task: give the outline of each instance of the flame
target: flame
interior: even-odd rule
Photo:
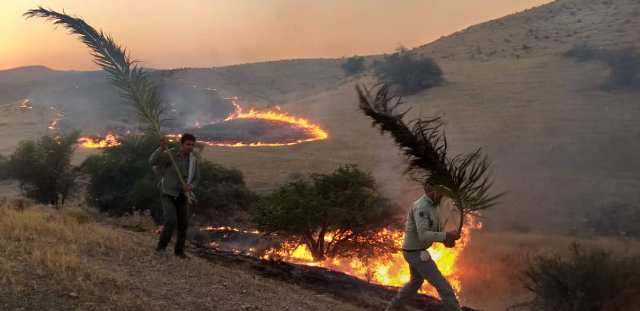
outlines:
[[[230,143],[226,142],[204,141],[205,144],[210,146],[231,147],[275,147],[296,145],[302,143],[328,139],[329,135],[327,131],[323,129],[318,125],[304,118],[294,116],[282,111],[279,106],[275,106],[275,109],[258,110],[252,107],[249,111],[244,111],[237,97],[226,98],[232,101],[234,108],[234,112],[229,115],[223,122],[241,119],[264,120],[282,122],[305,131],[309,138],[296,140],[295,141],[278,143],[254,142],[249,143],[243,142],[238,142]]]
[[[33,107],[32,102],[28,99],[24,99],[24,100],[20,102],[20,103],[17,107],[17,109],[22,111],[31,110]]]
[[[50,109],[54,112],[54,116],[52,120],[49,122],[48,129],[51,130],[57,130],[59,121],[63,119],[64,118],[64,114],[63,111],[53,106],[51,106]]]
[[[388,286],[401,287],[410,280],[409,268],[400,251],[390,254],[390,259],[386,256],[381,255],[365,263],[358,259],[348,258],[329,258],[322,261],[314,261],[312,254],[306,245],[300,245],[293,243],[286,242],[278,249],[269,250],[262,258],[267,259],[281,259],[285,261],[304,265],[322,267],[343,273],[366,280],[372,283]],[[461,269],[457,265],[459,256],[466,247],[470,240],[472,231],[482,228],[482,224],[474,218],[469,218],[466,225],[463,229],[462,237],[453,248],[446,248],[442,243],[435,243],[428,251],[442,273],[451,284],[458,296],[462,292],[461,275]],[[396,249],[401,249],[404,233],[401,231],[384,229],[378,234],[392,237],[395,242]],[[435,289],[425,282],[419,292],[433,296],[437,296]],[[329,234],[324,240],[328,242],[333,237]]]
[[[94,149],[102,149],[117,146],[121,144],[118,138],[115,134],[109,132],[104,138],[96,136],[91,136],[83,137],[79,138],[78,142],[83,148]]]

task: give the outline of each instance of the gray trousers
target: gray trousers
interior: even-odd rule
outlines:
[[[423,261],[420,258],[420,252],[403,252],[403,256],[408,263],[410,268],[411,278],[409,282],[402,288],[388,306],[386,310],[399,310],[409,298],[415,295],[422,285],[426,279],[437,291],[443,303],[445,310],[450,311],[459,311],[461,310],[453,289],[449,283],[443,276],[433,260]]]

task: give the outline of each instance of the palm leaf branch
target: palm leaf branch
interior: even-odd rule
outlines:
[[[442,192],[455,201],[461,217],[458,228],[460,233],[464,224],[464,218],[468,215],[494,206],[503,193],[492,195],[488,193],[494,181],[488,172],[490,165],[486,156],[482,155],[481,148],[471,153],[452,156],[448,155],[448,143],[444,132],[442,118],[419,119],[408,122],[404,121],[405,116],[409,110],[398,111],[403,103],[401,99],[390,95],[388,86],[382,85],[374,95],[371,90],[363,86],[356,87],[359,99],[359,107],[363,113],[372,119],[374,127],[378,127],[382,133],[389,133],[408,160],[407,172],[419,182],[430,185]]]
[[[145,132],[160,138],[165,136],[161,133],[162,124],[168,119],[163,118],[164,112],[164,107],[158,93],[157,86],[149,76],[148,72],[138,65],[136,61],[132,60],[126,49],[116,43],[112,37],[102,31],[97,30],[79,17],[75,17],[49,9],[40,7],[28,11],[23,15],[27,18],[39,17],[52,21],[54,25],[60,25],[69,30],[71,34],[77,35],[82,42],[89,48],[95,63],[108,73],[110,82],[119,90],[122,97],[125,101],[135,112]],[[176,164],[174,157],[168,152],[172,164],[182,184],[186,184]]]

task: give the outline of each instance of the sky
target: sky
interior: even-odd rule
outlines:
[[[63,29],[41,19],[23,19],[22,13],[39,5],[82,17],[90,24],[111,34],[130,51],[135,59],[141,60],[144,66],[156,68],[206,67],[284,59],[305,58],[335,58],[356,55],[378,54],[392,51],[401,45],[409,48],[419,46],[469,26],[549,2],[550,0],[327,0],[320,1],[294,0],[160,0],[149,1],[127,0],[0,0],[0,70],[29,65],[44,65],[54,69],[77,70],[89,70],[97,68],[82,44]]]

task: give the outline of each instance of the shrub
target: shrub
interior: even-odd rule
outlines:
[[[19,181],[20,187],[27,197],[31,198],[40,203],[63,206],[72,189],[76,184],[77,172],[71,165],[71,159],[80,133],[76,131],[64,136],[44,136],[36,141],[29,140],[21,141],[7,163],[9,175]]]
[[[373,177],[354,166],[342,166],[331,174],[311,174],[308,179],[297,179],[283,186],[267,196],[261,205],[255,210],[254,221],[261,230],[280,233],[298,245],[306,245],[316,260],[339,255],[344,256],[367,257],[367,254],[384,253],[393,246],[393,241],[377,235],[380,230],[388,226],[392,220],[392,207],[387,200],[378,193]]]
[[[399,95],[408,95],[415,94],[426,89],[441,85],[444,81],[443,72],[434,60],[430,58],[418,58],[408,51],[404,49],[400,49],[399,51],[391,55],[385,56],[384,61],[375,61],[374,66],[375,73],[380,82],[392,86]]]
[[[163,218],[161,205],[159,200],[160,194],[158,187],[159,178],[153,171],[148,162],[149,156],[157,147],[157,140],[138,136],[122,137],[121,145],[103,150],[102,154],[89,157],[83,164],[83,169],[90,177],[88,190],[90,204],[109,214],[117,216],[148,210],[157,222],[161,222]],[[206,214],[231,212],[239,208],[246,208],[251,202],[255,201],[255,196],[246,186],[241,172],[232,169],[228,169],[200,158],[201,181],[198,187],[194,190],[198,198],[198,212]]]
[[[8,165],[8,161],[7,157],[1,154],[0,155],[0,180],[4,180],[9,178],[10,177]]]
[[[588,61],[601,59],[605,55],[605,51],[602,49],[594,47],[587,43],[583,42],[577,44],[564,54],[566,58],[567,57],[575,60],[578,62],[584,62]]]
[[[596,48],[586,43],[582,43],[575,46],[570,50],[565,53],[565,56],[574,59],[579,62],[594,61],[599,61],[607,65],[610,72],[608,80],[604,83],[603,87],[608,90],[617,89],[631,88],[640,86],[640,53],[633,47],[627,47],[615,50],[609,50],[600,48]]]
[[[121,138],[121,145],[105,149],[101,154],[88,157],[82,165],[82,170],[89,175],[88,196],[89,204],[110,215],[119,216],[139,210],[150,209],[155,219],[160,220],[162,216],[159,200],[159,192],[156,186],[157,179],[148,163],[148,158],[157,146],[157,140],[152,140],[144,137],[134,136],[126,136]]]
[[[242,172],[236,169],[230,169],[208,161],[201,161],[200,167],[201,171],[201,181],[198,187],[198,204],[202,207],[201,212],[207,213],[211,216],[218,214],[231,214],[239,210],[246,210],[258,201],[258,196],[248,189],[245,183]]]
[[[524,272],[526,289],[532,293],[534,298],[530,305],[533,310],[550,310],[565,311],[581,310],[586,311],[615,310],[632,310],[638,301],[638,290],[640,286],[640,259],[636,257],[619,257],[600,249],[583,250],[579,245],[573,245],[569,256],[551,255],[540,255],[533,258]]]
[[[349,76],[361,73],[365,71],[366,69],[365,62],[365,58],[360,56],[355,56],[348,58],[341,66],[341,67],[347,76]]]
[[[612,89],[637,87],[640,83],[640,55],[635,48],[629,47],[618,50],[609,51],[606,56],[606,63],[610,69],[610,73],[608,81],[605,85],[605,88]]]

